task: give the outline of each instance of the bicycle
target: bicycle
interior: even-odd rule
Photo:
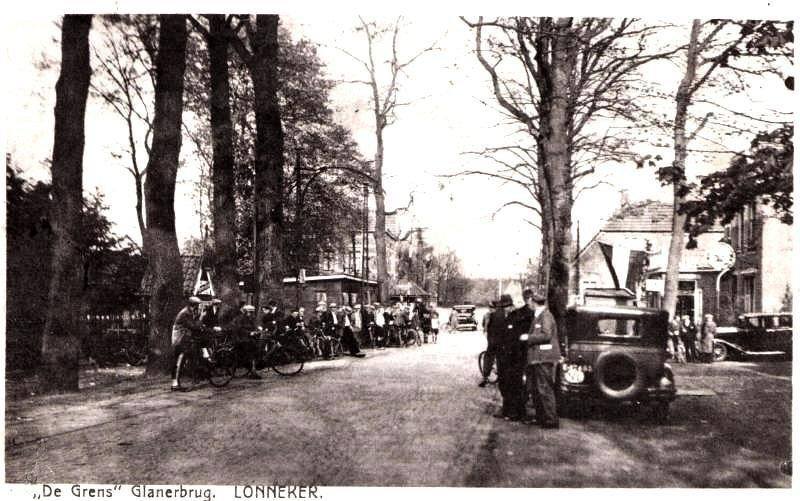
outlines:
[[[232,349],[228,347],[223,347],[216,349],[211,348],[212,343],[208,343],[205,335],[189,338],[188,349],[179,355],[177,371],[177,381],[179,387],[190,389],[198,385],[202,379],[207,379],[212,386],[222,387],[228,384],[233,377],[236,358]]]
[[[304,364],[304,357],[294,349],[281,343],[281,336],[275,335],[270,335],[257,340],[257,356],[255,362],[255,370],[271,369],[278,374],[284,376],[288,376],[295,375],[302,371]],[[252,366],[247,372],[252,372]]]
[[[422,338],[420,334],[418,329],[411,328],[407,328],[405,331],[405,345],[406,347],[415,345],[415,343],[417,347],[422,346]]]
[[[496,359],[492,362],[492,366],[488,377],[486,378],[489,383],[493,384],[497,382],[498,378]],[[478,359],[478,365],[480,374],[482,379],[486,373],[484,369],[486,353],[488,353],[484,350],[479,354]]]

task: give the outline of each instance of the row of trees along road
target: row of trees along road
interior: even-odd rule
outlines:
[[[53,179],[54,193],[80,194],[83,122],[73,118],[82,117],[89,89],[117,113],[127,132],[127,149],[116,157],[131,174],[138,201],[135,208],[142,233],[143,251],[156,278],[150,300],[149,373],[167,372],[171,324],[180,306],[182,275],[175,228],[174,197],[181,150],[188,143],[202,163],[203,177],[198,185],[198,198],[205,198],[202,228],[209,224],[224,312],[236,307],[239,278],[254,275],[261,303],[277,291],[285,272],[315,266],[321,253],[346,245],[344,228],[358,227],[363,183],[375,183],[367,162],[361,158],[348,130],[335,122],[327,94],[334,84],[325,78],[314,45],[306,40],[293,41],[274,15],[222,15],[96,16],[96,46],[89,47],[88,36],[92,17],[67,15],[62,24],[62,59],[57,97]],[[75,309],[51,307],[42,350],[48,363],[42,368],[43,391],[77,389],[77,355]],[[69,293],[76,277],[50,281],[51,304],[80,304],[80,295]],[[55,270],[70,271],[67,241],[53,246],[62,250]],[[70,211],[58,210],[53,221],[73,232],[75,228],[67,217]],[[70,152],[68,163],[58,153],[67,146]],[[96,73],[89,79],[90,57]],[[72,117],[67,124],[58,119],[62,115]],[[69,84],[69,93],[59,90]]]
[[[570,291],[577,291],[574,262],[575,248],[571,233],[573,205],[581,192],[607,182],[594,176],[596,167],[605,163],[635,162],[638,167],[657,167],[663,156],[655,152],[670,147],[668,138],[672,138],[673,163],[657,170],[660,181],[674,185],[675,211],[664,307],[674,314],[680,253],[685,244],[684,233],[696,221],[685,216],[693,185],[685,180],[687,154],[740,153],[729,136],[745,136],[768,124],[784,125],[791,115],[761,109],[761,117],[731,109],[714,102],[716,96],[734,97],[747,87],[746,77],[767,78],[780,73],[792,48],[791,23],[714,21],[693,21],[688,43],[679,40],[686,27],[641,22],[635,19],[518,18],[462,19],[475,33],[475,55],[489,77],[499,110],[518,128],[512,145],[498,145],[469,153],[490,159],[496,169],[468,170],[454,174],[487,176],[517,187],[523,195],[503,205],[525,207],[535,215],[530,222],[542,236],[540,283],[547,289],[550,306],[558,320],[562,319]],[[666,62],[686,68],[677,93],[662,90],[658,82],[646,78],[650,69]],[[713,125],[727,141],[701,135],[700,131]],[[714,213],[707,205],[693,207],[695,215]],[[672,117],[658,114],[670,104],[675,111]],[[693,150],[687,143],[702,139],[702,144]]]

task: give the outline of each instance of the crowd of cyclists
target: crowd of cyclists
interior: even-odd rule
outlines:
[[[387,306],[377,303],[351,306],[320,302],[312,313],[301,307],[283,311],[276,300],[271,300],[263,308],[258,322],[255,306],[243,303],[238,310],[234,309],[220,317],[219,310],[221,303],[218,298],[206,303],[196,297],[189,297],[186,306],[177,314],[172,331],[172,391],[187,391],[187,386],[180,384],[180,372],[186,357],[207,357],[215,339],[221,339],[236,352],[237,365],[248,378],[261,379],[257,371],[263,367],[264,353],[276,339],[293,357],[308,361],[315,359],[329,359],[347,354],[354,357],[364,357],[361,346],[378,349],[393,347],[407,347],[437,341],[439,330],[439,316],[432,304],[426,304],[420,299],[413,301],[397,301]]]

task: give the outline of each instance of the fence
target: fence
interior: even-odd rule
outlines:
[[[146,346],[149,326],[149,320],[146,313],[135,311],[125,311],[121,313],[107,314],[91,314],[81,317],[81,329],[84,334],[82,341],[83,353],[102,365],[108,365],[131,360],[128,354],[134,346],[139,352]]]

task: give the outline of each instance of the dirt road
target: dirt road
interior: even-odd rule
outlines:
[[[223,485],[257,483],[381,486],[453,486],[586,487],[715,486],[738,487],[789,486],[792,478],[780,472],[780,463],[791,456],[791,368],[788,362],[732,363],[676,368],[681,395],[673,406],[673,420],[669,426],[655,426],[645,415],[604,412],[579,420],[562,420],[561,430],[544,430],[492,418],[500,399],[495,388],[478,388],[476,356],[485,344],[481,333],[443,334],[438,344],[415,348],[368,351],[367,359],[348,358],[311,364],[293,379],[270,374],[260,381],[235,380],[226,388],[203,387],[190,393],[171,394],[166,380],[140,382],[74,396],[39,397],[6,403],[6,476],[8,482],[145,484],[172,483]]]

